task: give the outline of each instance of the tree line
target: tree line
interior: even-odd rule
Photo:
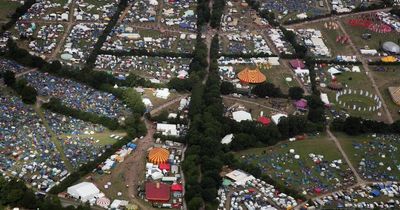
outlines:
[[[19,6],[15,11],[10,17],[10,20],[5,24],[1,26],[0,34],[2,34],[6,31],[12,28],[21,16],[22,17],[32,6],[32,5],[36,3],[36,0],[25,0],[23,4],[24,5]]]
[[[9,70],[8,70],[1,74],[3,78],[5,85],[6,85],[11,88],[15,91],[20,95],[23,102],[27,104],[32,104],[36,103],[37,92],[33,87],[29,86],[26,80],[25,79],[21,79],[17,80],[15,76],[15,73]]]
[[[23,181],[13,178],[7,179],[0,174],[0,208],[2,209],[5,207],[20,207],[26,209],[35,209],[58,210],[89,210],[91,209],[89,204],[81,205],[75,208],[74,206],[63,207],[59,199],[55,196],[48,196],[45,198],[36,196],[33,190],[27,187]]]
[[[213,3],[212,7],[212,11],[210,19],[210,26],[215,29],[220,27],[221,19],[224,11],[225,3],[226,5],[226,0],[214,0]]]
[[[354,136],[362,134],[370,133],[374,133],[389,134],[389,133],[400,134],[400,120],[396,121],[392,124],[387,124],[383,122],[379,122],[377,121],[364,119],[360,117],[354,117],[350,116],[349,118],[343,119],[340,118],[334,119],[331,125],[332,129],[336,131],[345,132],[346,134]]]

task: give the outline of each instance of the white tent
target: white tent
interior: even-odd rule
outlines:
[[[145,98],[142,99],[143,104],[147,107],[152,107],[153,105],[151,101],[149,100],[151,99]]]
[[[236,185],[239,185],[244,186],[248,180],[249,181],[256,179],[255,178],[255,177],[244,172],[240,170],[235,170],[231,172],[227,174],[226,173],[226,178],[227,177],[235,182]]]
[[[321,93],[320,96],[322,102],[326,105],[330,105],[329,98],[328,100],[328,95],[324,93]]]
[[[157,132],[162,132],[163,135],[170,136],[177,136],[179,135],[177,130],[177,126],[175,124],[171,124],[157,123]]]
[[[67,193],[71,195],[73,197],[77,199],[79,199],[83,202],[85,202],[94,198],[100,193],[100,191],[93,183],[87,182],[83,182],[76,185],[72,186],[67,189]]]
[[[232,142],[234,136],[232,135],[234,134],[230,134],[226,135],[221,141],[221,144],[228,144]]]
[[[252,119],[251,114],[245,111],[235,111],[237,112],[233,112],[232,115],[234,120],[238,122],[245,121],[243,120],[248,120],[252,121]]]
[[[284,117],[289,117],[285,114],[284,114],[278,113],[280,114],[276,114],[272,116],[271,117],[272,121],[276,124],[278,124],[281,118]]]
[[[164,88],[162,89],[157,89],[155,93],[155,96],[158,98],[167,99],[169,97],[170,93],[168,88]]]

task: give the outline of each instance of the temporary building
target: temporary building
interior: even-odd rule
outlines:
[[[304,61],[303,61],[299,59],[295,59],[293,60],[292,61],[291,59],[290,64],[293,69],[304,69],[305,67]]]
[[[301,100],[297,100],[294,104],[296,108],[297,109],[301,110],[305,110],[306,109],[308,105],[307,100],[303,99],[299,99]]]
[[[176,183],[172,185],[171,188],[172,191],[183,191],[183,186],[180,184],[176,184]]]
[[[147,182],[145,186],[146,195],[146,199],[151,202],[159,202],[164,203],[169,201],[170,199],[170,186],[166,184],[160,183],[159,182],[155,183],[151,182]]]
[[[400,86],[396,86],[398,87],[389,87],[388,89],[392,99],[394,103],[395,103],[400,106]]]
[[[107,197],[104,197],[97,199],[96,204],[97,205],[104,208],[108,208],[108,206],[109,206],[111,202],[110,199],[106,198]]]
[[[263,124],[264,125],[269,125],[271,123],[271,119],[268,118],[264,116],[260,116],[257,120],[259,122]]]
[[[259,71],[261,70],[257,69],[254,69],[252,70],[248,68],[246,68],[237,74],[238,77],[241,82],[246,83],[253,84],[257,84],[262,83],[266,81],[266,78],[264,74]]]
[[[328,95],[325,93],[321,93],[320,96],[321,101],[326,105],[330,105],[329,98],[328,100]]]
[[[164,88],[162,89],[157,89],[155,93],[155,96],[158,98],[164,99],[168,99],[168,98],[170,94],[169,90],[168,88]]]
[[[170,164],[166,163],[162,163],[160,164],[159,165],[159,169],[162,170],[170,171],[170,167],[171,169]]]
[[[245,111],[239,110],[241,111],[236,111],[232,113],[233,119],[238,122],[244,121],[247,120],[252,121],[252,118],[250,113]]]
[[[392,63],[397,61],[397,58],[393,56],[384,56],[386,57],[382,57],[381,60],[383,62],[388,63]]]
[[[387,52],[390,53],[395,54],[399,54],[400,52],[400,46],[393,42],[384,42],[382,45],[382,49]]]
[[[126,207],[128,210],[128,206],[129,202],[125,200],[121,200],[115,199],[111,204],[110,208],[113,209],[120,209],[122,207]]]
[[[72,186],[67,189],[67,193],[73,197],[77,199],[79,199],[83,202],[85,202],[94,198],[100,193],[100,191],[93,183],[87,182],[83,182],[76,185]]]
[[[161,135],[170,136],[179,136],[177,129],[177,125],[173,124],[157,123],[157,129],[156,127],[157,132],[161,132],[163,134]]]
[[[233,134],[230,134],[226,135],[223,139],[222,137],[221,144],[228,144],[232,142],[234,135]]]
[[[154,164],[158,164],[165,163],[168,161],[169,153],[169,151],[165,149],[157,147],[150,150],[148,157],[150,162]]]
[[[245,185],[247,181],[251,181],[255,179],[255,177],[244,172],[240,170],[235,170],[231,172],[227,174],[226,173],[226,177],[232,180],[237,185],[243,186]]]
[[[271,117],[272,121],[276,124],[278,124],[281,118],[284,117],[289,117],[285,114],[284,114],[278,113],[280,114],[276,114],[272,116]]]

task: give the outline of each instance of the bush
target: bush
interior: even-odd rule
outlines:
[[[264,98],[268,96],[269,97],[280,97],[284,96],[281,90],[272,83],[267,82],[265,83],[259,84],[254,87],[251,91],[251,92],[259,97]]]

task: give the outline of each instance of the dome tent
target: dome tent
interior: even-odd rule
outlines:
[[[393,42],[384,42],[382,46],[382,49],[387,52],[389,53],[398,54],[400,53],[400,46]]]

